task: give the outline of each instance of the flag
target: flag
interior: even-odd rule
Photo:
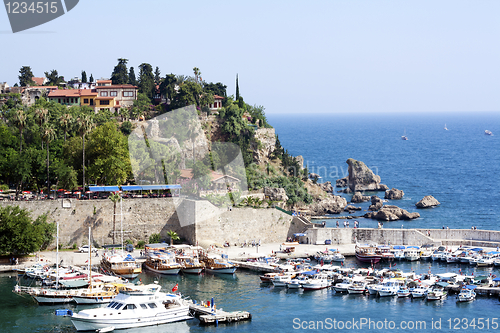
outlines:
[[[178,290],[178,283],[172,288],[172,292],[174,292]]]

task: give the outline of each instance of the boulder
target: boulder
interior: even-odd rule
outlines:
[[[359,192],[355,192],[351,199],[351,203],[359,203],[367,201],[371,200],[369,196],[364,196]]]
[[[380,176],[374,174],[362,161],[358,161],[351,158],[349,158],[346,162],[348,165],[349,174],[348,178],[349,188],[352,192],[361,191],[384,191],[389,189],[385,184],[380,184]]]
[[[419,208],[427,208],[436,206],[440,204],[441,203],[432,196],[430,194],[429,196],[425,196],[423,199],[416,203],[416,207]]]
[[[392,189],[385,191],[385,195],[384,197],[385,199],[396,200],[402,199],[404,195],[404,192],[395,188],[392,188]]]
[[[364,217],[378,220],[383,221],[408,220],[414,219],[420,217],[420,213],[410,213],[407,211],[396,206],[391,205],[387,205],[382,207],[378,212],[370,212],[365,214]]]
[[[277,201],[281,201],[285,202],[289,199],[284,188],[277,188],[265,187],[264,190],[264,195],[270,199],[268,200]]]
[[[383,201],[379,197],[374,195],[374,196],[371,197],[371,204],[368,209],[372,211],[376,211],[380,210],[383,206]]]
[[[363,209],[360,207],[356,207],[352,205],[349,205],[345,207],[344,210],[345,211],[349,212],[354,211],[358,211]]]
[[[308,207],[312,215],[316,215],[335,214],[341,213],[346,206],[347,206],[347,202],[345,198],[338,196],[328,195],[328,197],[317,202],[313,204]]]
[[[348,179],[349,181],[348,177],[343,177],[345,178],[337,179],[336,182],[336,187],[347,187],[348,185]]]
[[[333,191],[333,187],[330,181],[327,181],[327,182],[319,184],[322,190],[324,190],[326,192],[332,193]]]

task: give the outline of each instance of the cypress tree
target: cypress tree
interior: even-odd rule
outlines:
[[[236,96],[235,100],[238,101],[239,99],[239,88],[238,79],[238,75],[237,73],[236,82]]]
[[[82,83],[86,83],[87,81],[87,76],[85,71],[82,71],[82,72],[81,76],[82,75],[81,79]]]
[[[114,70],[111,76],[112,84],[117,85],[121,84],[125,84],[128,82],[129,76],[128,78],[127,68],[126,63],[127,65],[128,59],[120,58],[118,59],[118,63],[114,68]]]
[[[130,67],[128,83],[135,86],[137,85],[136,77],[134,69],[134,67]]]
[[[93,75],[91,73],[89,80],[90,83],[93,83],[94,81]]]

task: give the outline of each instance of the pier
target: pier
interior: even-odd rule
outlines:
[[[189,306],[191,312],[194,316],[200,320],[200,325],[216,325],[216,326],[220,323],[230,323],[251,320],[252,317],[250,313],[246,311],[241,311],[227,312],[221,309],[217,309],[216,306],[210,306],[199,304],[193,302]]]

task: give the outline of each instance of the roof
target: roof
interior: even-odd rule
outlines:
[[[36,83],[38,86],[42,86],[44,82],[45,78],[43,77],[32,77],[32,81]]]
[[[96,83],[110,83],[113,81],[111,80],[96,80]]]
[[[223,99],[225,98],[218,95],[213,95],[214,99]]]
[[[95,192],[99,192],[103,191],[108,192],[115,192],[119,191],[119,187],[117,186],[89,186],[89,190]]]
[[[49,92],[48,97],[79,97],[80,95],[80,90],[78,89],[67,89],[63,90],[53,90]]]
[[[58,89],[58,86],[31,86],[28,88],[25,89],[49,89],[51,90]]]
[[[97,91],[96,93],[95,89],[83,89],[80,91],[80,95],[83,96],[97,96]]]
[[[127,88],[132,89],[130,88],[139,89],[137,88],[139,87],[128,84],[124,84],[126,85],[117,85],[101,86],[94,87],[97,89],[116,89],[120,88],[125,89]]]

